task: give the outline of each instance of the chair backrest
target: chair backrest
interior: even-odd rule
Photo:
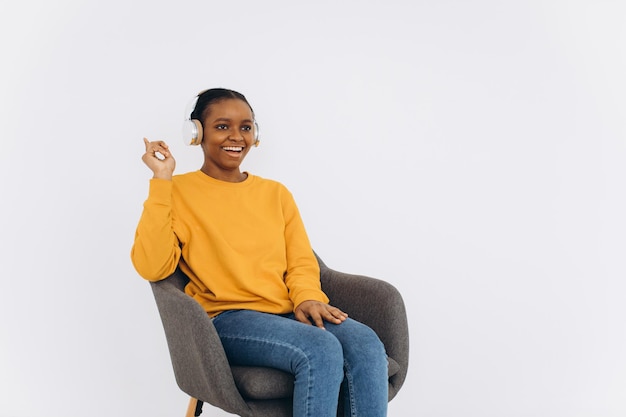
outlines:
[[[193,397],[218,407],[228,412],[242,416],[252,415],[250,409],[235,386],[231,370],[220,340],[211,320],[199,303],[185,293],[184,288],[189,279],[179,268],[171,275],[162,281],[150,282],[163,325],[177,383],[181,390]]]

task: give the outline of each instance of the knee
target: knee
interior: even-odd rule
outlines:
[[[343,347],[345,359],[352,364],[359,363],[364,363],[375,368],[380,366],[386,368],[387,364],[387,357],[384,345],[376,333],[369,327],[363,325],[358,327],[350,341],[345,343]]]
[[[386,351],[384,345],[378,336],[371,328],[367,327],[366,336],[364,339],[364,343],[367,347],[371,354],[377,356],[386,357]]]
[[[341,369],[343,365],[343,348],[339,340],[329,332],[325,331],[320,331],[318,336],[313,343],[313,347],[322,361],[326,362],[330,366],[337,366]]]
[[[342,344],[330,333],[322,330],[314,331],[314,336],[310,338],[306,351],[303,358],[306,362],[306,366],[312,370],[323,371],[325,378],[335,379],[340,383],[343,378],[343,372],[344,358]]]

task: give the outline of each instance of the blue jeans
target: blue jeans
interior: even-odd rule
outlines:
[[[294,320],[294,315],[276,315],[247,310],[233,310],[219,314],[213,321],[231,365],[272,367],[294,374],[293,417],[336,417],[340,388],[343,382],[345,389],[345,415],[353,417],[385,417],[387,412],[388,390],[388,364],[384,346],[372,329],[350,318],[338,325],[325,323],[326,330]]]

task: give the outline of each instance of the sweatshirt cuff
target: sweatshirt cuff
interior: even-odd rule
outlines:
[[[171,203],[172,192],[173,182],[169,180],[153,178],[154,179],[150,179],[149,189],[149,193],[148,197],[147,202],[161,204],[170,205]]]
[[[323,291],[319,290],[307,290],[298,293],[297,297],[295,297],[293,301],[294,307],[294,311],[302,302],[310,300],[314,301],[318,301],[327,304],[329,301],[329,299]]]

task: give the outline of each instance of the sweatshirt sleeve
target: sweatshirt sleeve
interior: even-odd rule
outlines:
[[[285,278],[285,282],[289,291],[289,296],[292,301],[294,306],[294,311],[303,301],[312,300],[328,303],[329,299],[321,289],[320,274],[319,266],[312,249],[302,220],[298,209],[292,195],[288,192],[283,204],[285,220],[285,236],[287,259],[287,270]]]
[[[136,230],[134,242],[131,251],[131,260],[137,272],[145,279],[151,281],[156,281],[166,278],[174,272],[178,264],[181,254],[179,242],[173,230],[172,215],[172,195],[173,181],[158,179],[151,179],[148,198],[144,203],[144,208]]]

